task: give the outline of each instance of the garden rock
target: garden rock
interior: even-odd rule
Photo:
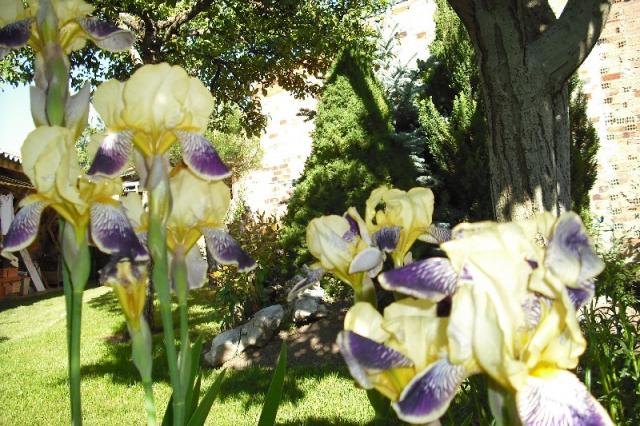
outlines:
[[[262,309],[255,314],[251,320],[242,326],[241,341],[244,347],[256,346],[260,347],[265,345],[273,336],[279,328],[284,316],[284,308],[280,305],[274,305]]]
[[[211,348],[209,352],[205,353],[204,358],[207,363],[213,367],[217,367],[244,351],[245,347],[241,338],[242,327],[238,327],[224,332],[218,335],[213,339]]]
[[[233,329],[224,332],[215,337],[212,342],[211,349],[204,356],[205,361],[212,367],[218,367],[241,353],[250,347],[260,347],[265,345],[273,336],[279,328],[284,316],[284,308],[280,305],[274,305],[262,309],[255,314],[251,320],[244,324]]]
[[[297,324],[316,320],[327,316],[327,309],[323,301],[325,290],[317,283],[298,294],[293,302],[293,320]]]

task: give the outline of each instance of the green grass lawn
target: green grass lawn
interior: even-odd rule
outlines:
[[[34,298],[2,302],[0,309],[0,393],[2,400],[0,411],[0,425],[63,425],[69,423],[64,296],[60,292]],[[82,396],[84,420],[87,425],[144,425],[146,419],[143,407],[143,393],[138,374],[130,359],[130,344],[113,338],[126,328],[114,296],[109,288],[94,288],[85,291],[82,328]],[[294,367],[289,370],[277,422],[284,425],[313,424],[337,424],[348,425],[365,424],[373,420],[373,410],[369,407],[365,392],[356,388],[343,366],[316,368]],[[246,370],[229,372],[207,423],[213,425],[256,425],[272,371],[265,368],[252,368]],[[195,297],[191,305],[190,317],[194,333],[210,338],[219,331],[212,305],[205,291]],[[154,337],[154,391],[160,415],[164,412],[170,392],[161,336]],[[216,370],[206,369],[205,386],[211,385],[217,374]]]

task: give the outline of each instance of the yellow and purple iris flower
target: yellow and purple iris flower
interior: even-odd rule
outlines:
[[[92,178],[82,175],[77,159],[72,132],[68,128],[43,126],[36,129],[29,134],[22,147],[23,170],[37,189],[37,193],[26,197],[21,203],[21,208],[13,221],[4,241],[3,255],[20,250],[31,244],[36,237],[41,216],[46,207],[51,207],[73,227],[78,238],[84,237],[89,226],[91,238],[101,251],[110,254],[124,256],[139,260],[148,258],[147,252],[136,236],[121,206],[115,197],[120,194],[122,186],[119,179]]]
[[[366,203],[365,221],[375,245],[385,252],[390,254],[396,266],[401,266],[409,261],[406,257],[415,241],[419,239],[433,243],[438,243],[449,239],[449,232],[432,224],[432,216],[434,208],[434,197],[432,191],[428,188],[417,187],[407,191],[391,188],[383,185],[372,192]]]
[[[224,221],[231,201],[230,190],[224,182],[206,180],[196,176],[188,167],[178,166],[173,169],[169,179],[169,185],[174,200],[172,209],[167,222],[167,245],[170,256],[179,250],[185,256],[188,284],[190,289],[202,287],[206,280],[207,264],[201,254],[197,241],[204,235],[208,252],[218,262],[225,265],[235,265],[240,272],[249,272],[258,265],[226,231]],[[146,214],[139,196],[135,193],[126,195],[122,201],[129,219],[143,241],[147,230]]]
[[[448,258],[430,258],[378,275],[383,288],[411,296],[388,307],[379,319],[371,309],[354,306],[345,320],[345,329],[338,339],[341,351],[354,377],[364,388],[374,388],[389,397],[400,418],[411,423],[424,423],[436,420],[443,414],[464,378],[473,373],[485,373],[503,389],[514,394],[519,419],[524,426],[552,425],[613,424],[606,412],[570,370],[575,368],[586,345],[576,317],[576,310],[589,300],[594,291],[594,277],[603,270],[603,263],[595,253],[579,217],[573,213],[565,213],[558,218],[546,213],[524,222],[499,224],[491,222],[458,225],[452,232],[453,239],[440,245]],[[402,320],[393,324],[394,316],[386,311],[403,303],[409,305]],[[416,309],[427,319],[421,326],[416,324]],[[423,355],[438,352],[438,357]],[[405,377],[408,370],[411,374],[410,380]]]
[[[162,63],[153,65],[146,65],[135,71],[129,80],[122,82],[112,79],[100,85],[94,94],[94,106],[106,124],[106,132],[100,136],[100,145],[89,171],[89,175],[116,176],[127,166],[132,147],[146,160],[163,155],[175,142],[180,144],[184,162],[198,177],[208,180],[219,180],[230,176],[230,172],[211,144],[203,135],[214,107],[213,97],[201,81],[188,75],[181,67]]]
[[[383,252],[377,247],[373,245],[365,223],[358,213],[355,208],[350,208],[343,216],[333,215],[319,217],[312,220],[307,227],[306,240],[310,253],[319,260],[319,266],[325,271],[332,273],[341,280],[351,286],[358,292],[362,286],[367,284],[362,281],[368,276],[375,276],[381,270],[383,259]]]
[[[126,48],[133,43],[134,37],[129,31],[123,30],[109,23],[87,16],[93,12],[94,7],[81,0],[50,0],[51,8],[57,20],[57,41],[67,55],[73,51],[83,48],[87,39],[91,40],[99,47],[106,50],[115,52]],[[9,50],[19,48],[29,43],[36,53],[37,60],[42,60],[40,53],[44,47],[44,38],[36,24],[37,17],[42,2],[35,0],[30,0],[26,8],[21,0],[0,0],[0,58],[4,56]]]

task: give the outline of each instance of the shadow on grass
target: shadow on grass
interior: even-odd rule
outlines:
[[[262,407],[274,370],[270,368],[258,367],[250,367],[243,370],[232,370],[227,372],[219,393],[217,399],[221,401],[238,397],[244,399],[243,407],[247,410],[253,406]],[[302,387],[301,383],[310,379],[319,383],[325,377],[329,375],[343,377],[350,377],[345,367],[326,367],[292,367],[287,370],[286,379],[283,391],[282,402],[289,402],[295,405],[305,397],[307,391]],[[221,370],[204,370],[203,375],[219,374]],[[334,419],[332,424],[336,424]],[[309,387],[308,383],[305,387]]]
[[[0,311],[14,308],[18,307],[29,306],[44,300],[46,300],[63,295],[63,288],[54,288],[41,293],[33,293],[26,296],[16,297],[4,299],[0,301]]]

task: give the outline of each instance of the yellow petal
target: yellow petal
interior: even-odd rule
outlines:
[[[380,343],[384,343],[389,338],[389,334],[382,327],[383,317],[373,306],[365,302],[358,302],[346,313],[344,324],[344,329],[349,330]]]
[[[387,344],[407,355],[414,362],[416,371],[421,371],[438,358],[447,345],[447,337],[446,332],[448,319],[437,317],[437,304],[429,301],[410,298],[405,298],[390,305],[385,309],[383,327],[392,336]]]
[[[203,133],[206,129],[209,117],[213,111],[213,97],[207,88],[197,79],[189,76],[184,69],[178,66],[171,66],[165,63],[153,65],[146,65],[137,70],[126,84],[124,91],[124,97],[126,108],[126,120],[131,126],[141,129],[151,129],[159,134],[165,131],[178,129]]]
[[[220,228],[224,226],[224,221],[231,199],[229,188],[221,181],[208,181],[198,178],[187,168],[181,166],[170,178],[170,187],[173,198],[173,205],[168,224],[178,243],[185,244],[187,249],[194,244],[200,235],[199,229],[204,227],[213,228]],[[189,231],[193,229],[197,230],[196,234]]]
[[[341,216],[333,215],[312,219],[307,228],[306,238],[308,247],[311,254],[315,257],[320,260],[321,264],[324,269],[335,273],[336,271],[346,276],[348,275],[349,266],[354,256],[355,247],[341,238],[350,230],[350,226],[347,220]]]
[[[106,127],[112,130],[117,131],[123,130],[127,128],[127,123],[123,120],[124,106],[124,101],[123,97],[124,83],[111,79],[101,84],[94,93],[93,102],[94,107],[105,123]]]

